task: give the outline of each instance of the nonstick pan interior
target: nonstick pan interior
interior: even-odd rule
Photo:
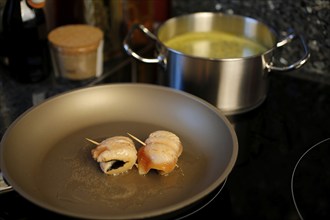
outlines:
[[[136,83],[138,84],[113,84],[80,89],[53,97],[27,111],[8,128],[1,142],[1,166],[4,176],[17,192],[32,202],[42,207],[61,214],[79,218],[106,219],[138,219],[159,216],[179,210],[200,200],[217,188],[228,176],[236,162],[238,147],[236,134],[225,116],[216,108],[201,99],[186,93],[165,87]],[[176,169],[167,176],[162,176],[153,171],[144,176],[139,175],[135,167],[128,172],[117,176],[108,176],[101,171],[98,165],[91,157],[90,150],[96,146],[84,140],[86,137],[99,141],[111,136],[133,134],[143,141],[153,131],[161,129],[171,131],[179,136],[183,143],[183,152]],[[135,141],[137,149],[141,145]]]

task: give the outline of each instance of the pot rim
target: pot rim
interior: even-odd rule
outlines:
[[[158,27],[156,31],[156,36],[160,45],[175,54],[186,57],[211,61],[236,61],[244,59],[244,60],[251,59],[259,58],[272,52],[278,46],[276,46],[279,40],[278,34],[274,28],[262,21],[255,18],[249,16],[245,16],[238,14],[228,14],[220,12],[194,12],[173,17],[167,20]],[[273,38],[272,47],[266,46],[267,50],[262,53],[252,55],[243,57],[222,58],[208,57],[198,56],[186,54],[165,45],[162,40],[159,39],[159,34],[161,30],[171,23],[175,22],[181,19],[187,19],[190,17],[196,17],[205,16],[213,16],[226,17],[230,17],[243,20],[247,20],[256,23],[260,24],[266,28]]]

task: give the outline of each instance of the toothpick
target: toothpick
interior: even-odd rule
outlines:
[[[127,133],[128,135],[140,143],[145,146],[146,144],[142,141],[136,137],[129,133]]]
[[[100,145],[101,144],[97,142],[88,138],[85,138],[86,140],[96,145]]]

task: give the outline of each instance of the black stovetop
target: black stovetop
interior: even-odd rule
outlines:
[[[299,219],[303,218],[324,219],[330,216],[330,165],[327,161],[330,156],[330,128],[330,84],[296,78],[284,73],[269,74],[269,85],[268,96],[262,105],[250,112],[228,117],[235,129],[238,137],[239,147],[239,154],[234,168],[226,180],[220,187],[201,202],[175,216],[170,217],[190,219],[207,216],[211,213],[219,219]],[[9,125],[21,114],[33,105],[44,99],[59,93],[88,85],[122,82],[136,82],[157,83],[159,75],[152,73],[158,68],[150,64],[141,64],[129,59],[107,64],[105,78],[99,81],[79,82],[56,81],[51,77],[40,83],[34,84],[19,84],[7,76],[5,68],[1,66],[0,73],[0,138],[4,134]],[[38,207],[25,199],[15,191],[11,191],[0,194],[0,219],[34,219],[38,217],[50,219],[70,219]],[[304,69],[294,70],[299,74],[304,74]]]

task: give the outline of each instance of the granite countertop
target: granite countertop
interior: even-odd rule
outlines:
[[[290,186],[293,170],[299,159],[308,149],[330,137],[330,85],[324,81],[313,81],[304,79],[285,73],[269,74],[269,85],[268,96],[262,105],[250,112],[234,116],[228,116],[237,133],[239,144],[239,153],[236,165],[217,195],[210,198],[205,207],[186,218],[202,217],[211,212],[220,217],[224,216],[228,219],[299,219],[299,214],[294,204]],[[93,84],[91,81],[75,83],[65,82],[57,82],[50,78],[38,84],[18,84],[5,74],[6,70],[2,67],[0,71],[0,138],[11,123],[26,110],[48,97],[77,88]],[[324,163],[318,164],[313,160],[307,160],[306,165],[299,168],[299,175],[295,180],[296,198],[301,215],[307,219],[311,216],[322,218],[330,217],[330,190],[329,186],[330,176],[328,159],[330,146],[329,142],[324,142],[322,151],[313,151],[313,158]],[[0,219],[34,219],[37,215],[50,219],[60,216],[37,207],[19,195],[14,191],[0,195]],[[126,60],[117,65],[110,65],[109,77],[95,84],[103,84],[130,81],[134,81],[132,75],[136,63],[130,60]],[[305,69],[295,70],[294,75],[305,74]],[[21,210],[17,212],[17,206],[21,206]]]

